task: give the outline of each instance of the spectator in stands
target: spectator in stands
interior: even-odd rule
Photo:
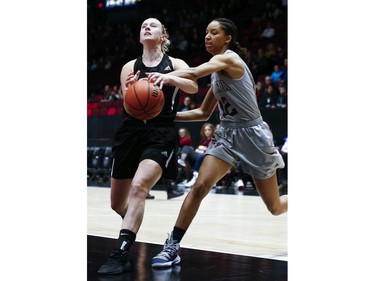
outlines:
[[[275,65],[274,66],[274,70],[271,74],[270,77],[272,81],[273,84],[277,86],[279,82],[280,79],[281,81],[283,74],[284,76],[284,69],[280,68],[281,67],[277,64]]]
[[[179,144],[180,148],[184,147],[185,146],[192,146],[192,141],[190,133],[187,128],[180,128],[179,131],[179,135],[180,139]]]
[[[166,29],[162,23],[156,18],[147,18],[141,25],[139,36],[139,40],[143,47],[143,52],[139,57],[128,62],[123,66],[120,76],[122,90],[125,94],[128,87],[139,79],[147,77],[146,72],[159,71],[164,74],[164,85],[163,89],[165,100],[164,107],[158,116],[146,122],[136,119],[124,111],[122,124],[115,133],[112,150],[113,154],[113,159],[110,196],[112,209],[121,216],[122,220],[121,228],[115,249],[110,254],[107,261],[98,270],[98,274],[117,274],[130,270],[131,266],[128,255],[131,245],[135,242],[136,236],[141,226],[144,214],[146,197],[151,189],[162,177],[173,179],[177,176],[177,164],[176,151],[178,147],[178,138],[174,121],[176,115],[179,96],[176,92],[178,88],[187,93],[197,93],[198,85],[194,81],[166,74],[174,70],[180,70],[189,66],[183,60],[171,57],[166,54],[170,43]]]
[[[286,108],[287,106],[287,92],[286,87],[282,85],[282,86],[279,87],[279,95],[277,96],[276,103],[276,107],[279,108]]]
[[[263,99],[261,103],[261,107],[264,108],[268,109],[272,109],[276,108],[277,93],[272,85],[269,85],[266,89],[266,94]]]
[[[266,89],[269,87],[267,86],[271,86],[274,87],[273,82],[270,76],[268,74],[265,78],[264,83],[264,88]]]
[[[204,123],[201,128],[200,132],[200,136],[201,138],[198,146],[195,150],[195,161],[193,171],[193,176],[190,181],[188,181],[184,186],[188,188],[192,187],[196,180],[198,176],[199,169],[203,160],[206,151],[212,139],[215,129],[214,125],[210,123]]]
[[[179,104],[178,111],[185,111],[190,110],[190,105],[192,101],[191,97],[190,96],[186,96],[183,101],[183,103],[184,104],[180,105]]]
[[[194,100],[190,100],[192,101],[189,103],[189,110],[192,110],[196,108],[196,102]]]
[[[102,99],[100,100],[103,101],[108,101],[110,98],[112,90],[110,86],[109,85],[105,85],[103,90],[101,94]]]
[[[192,175],[192,165],[194,165],[195,161],[195,154],[191,136],[190,133],[187,128],[180,128],[179,131],[180,142],[178,156],[179,157],[178,162],[183,168],[185,176],[185,180],[179,184],[179,186],[183,186],[191,179]]]
[[[110,96],[110,101],[121,100],[122,98],[121,91],[120,93],[121,88],[120,88],[116,85],[115,84],[112,88],[112,90]]]
[[[204,123],[201,128],[200,132],[200,136],[201,138],[199,144],[199,145],[195,151],[200,154],[204,154],[208,147],[212,139],[212,137],[215,131],[215,128],[213,124],[209,123]]]
[[[256,94],[258,105],[261,109],[262,107],[263,109],[266,98],[267,95],[266,90],[268,86],[266,85],[272,85],[272,81],[271,83],[267,82],[270,81],[270,77],[268,76],[266,76],[264,82],[258,81],[255,87],[256,91]]]
[[[102,101],[103,102],[108,102],[122,99],[122,96],[120,92],[119,91],[119,87],[116,85],[111,88],[110,88],[109,92],[107,92]]]

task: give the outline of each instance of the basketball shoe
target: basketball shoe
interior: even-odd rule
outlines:
[[[167,199],[171,199],[184,195],[184,191],[181,191],[177,189],[171,189],[173,190],[168,190],[167,193]]]
[[[180,247],[180,245],[177,241],[173,240],[173,231],[168,237],[165,242],[163,250],[159,254],[152,258],[152,267],[156,268],[157,267],[169,267],[180,263],[181,259],[178,254],[178,251]]]
[[[112,250],[108,258],[106,263],[101,266],[98,271],[99,274],[119,274],[123,272],[131,270],[130,269],[131,265],[128,259],[128,252],[120,249],[115,249],[113,250]]]

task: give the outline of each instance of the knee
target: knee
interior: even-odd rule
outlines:
[[[201,182],[198,182],[196,181],[192,188],[191,192],[190,192],[192,196],[196,199],[202,200],[207,194],[209,192],[208,187],[207,185]]]
[[[133,183],[130,189],[129,197],[132,199],[144,199],[147,197],[148,191],[146,187],[140,184],[134,183]]]
[[[269,211],[272,215],[277,216],[283,213],[282,209],[280,204],[272,204],[274,205],[267,206],[267,207]]]

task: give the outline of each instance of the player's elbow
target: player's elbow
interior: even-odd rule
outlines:
[[[201,121],[208,121],[208,120],[210,117],[212,115],[204,111],[201,111],[201,119],[200,117]]]
[[[191,94],[195,94],[198,93],[199,88],[198,87],[197,83],[195,83],[193,84],[191,90],[192,88]]]

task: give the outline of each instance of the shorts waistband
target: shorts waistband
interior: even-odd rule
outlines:
[[[250,127],[258,125],[262,123],[263,121],[262,117],[261,116],[257,118],[252,120],[241,122],[236,122],[222,121],[221,124],[224,127],[231,128],[235,128]]]

